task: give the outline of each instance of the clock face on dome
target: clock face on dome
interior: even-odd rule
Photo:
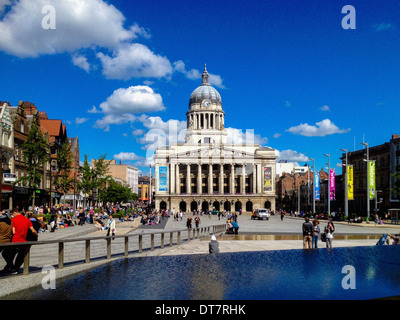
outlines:
[[[211,105],[211,101],[207,100],[204,100],[203,102],[203,106],[206,108],[210,106]]]

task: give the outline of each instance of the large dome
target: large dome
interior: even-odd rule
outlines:
[[[202,75],[202,84],[193,91],[190,97],[189,105],[193,104],[194,103],[200,103],[204,100],[206,99],[210,100],[211,103],[216,103],[220,105],[222,103],[220,94],[219,93],[215,88],[210,85],[208,80],[209,76],[209,75],[206,68],[206,66]]]

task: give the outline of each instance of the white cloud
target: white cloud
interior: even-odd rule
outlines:
[[[87,72],[89,72],[90,68],[90,64],[88,62],[86,57],[82,55],[75,55],[72,57],[72,61],[74,65],[79,67]]]
[[[268,143],[268,139],[263,137],[262,136],[258,134],[254,134],[254,130],[252,129],[248,129],[244,132],[240,129],[234,128],[228,127],[230,128],[226,128],[227,133],[228,133],[227,139],[227,143],[230,144],[240,144],[247,145],[257,144],[264,145]]]
[[[374,31],[382,31],[390,29],[394,27],[394,25],[390,23],[377,23],[373,25],[372,24],[372,28],[376,30]]]
[[[107,98],[106,101],[100,104],[100,108],[102,112],[107,114],[114,113],[112,114],[131,113],[136,114],[140,113],[161,111],[165,110],[165,106],[163,104],[161,94],[155,93],[153,89],[147,86],[132,86],[128,88],[121,88],[114,91],[112,95]]]
[[[289,149],[280,151],[279,150],[275,150],[275,153],[277,156],[276,162],[279,162],[281,160],[286,160],[289,162],[304,162],[309,160],[309,159],[305,154]]]
[[[135,136],[137,136],[145,134],[145,131],[142,129],[137,129],[135,130],[131,133]]]
[[[94,106],[92,106],[92,109],[91,109],[86,112],[93,114],[99,113],[102,111],[100,111]]]
[[[182,121],[171,119],[167,121],[162,120],[160,117],[149,117],[146,115],[141,115],[138,119],[148,131],[143,134],[143,136],[138,139],[139,143],[143,145],[141,149],[146,151],[146,158],[147,164],[152,163],[154,159],[152,159],[156,149],[162,147],[179,143],[183,143],[185,141],[186,129],[186,121]]]
[[[172,72],[172,67],[170,61],[165,57],[163,57],[154,53],[146,46],[138,43],[133,43],[129,44],[124,44],[114,51],[111,57],[100,52],[97,55],[101,62],[103,67],[103,74],[110,79],[119,79],[128,80],[135,77],[143,77],[158,78],[169,77]]]
[[[89,120],[89,118],[81,117],[83,118],[79,117],[76,117],[75,122],[75,123],[79,125],[80,124],[82,124]]]
[[[124,161],[129,161],[138,160],[142,158],[142,157],[139,156],[132,152],[121,152],[118,154],[114,155],[113,159]]]
[[[5,11],[5,8],[11,4],[11,1],[9,0],[0,0],[0,15],[4,13],[3,12]]]
[[[189,79],[194,80],[201,79],[202,75],[200,71],[196,69],[192,69],[188,71],[186,71],[186,69],[185,65],[183,61],[180,60],[173,63],[173,67],[174,71],[182,73]],[[210,74],[209,75],[209,80],[210,84],[220,88],[226,88],[223,84],[223,80],[220,75]]]
[[[327,105],[325,105],[321,107],[320,110],[323,111],[330,112],[331,111],[329,106]]]
[[[292,127],[287,130],[285,130],[294,134],[299,135],[310,137],[318,136],[321,137],[328,135],[339,133],[346,133],[350,131],[350,129],[340,129],[335,125],[328,119],[326,119],[316,123],[316,125],[311,125],[307,124],[307,123]]]
[[[109,131],[110,129],[110,125],[119,125],[127,123],[133,123],[136,119],[135,115],[129,114],[106,114],[102,119],[98,119],[95,123],[94,126],[95,128],[104,129],[105,131]]]
[[[281,135],[281,133],[276,133],[272,136],[275,138],[279,138]]]
[[[125,18],[121,12],[113,6],[101,0],[68,0],[53,0],[50,4],[55,8],[56,28],[47,30],[42,28],[42,20],[47,15],[42,13],[42,8],[46,5],[50,5],[48,0],[21,0],[13,1],[13,5],[0,22],[0,49],[9,54],[21,57],[37,57],[44,54],[54,54],[68,52],[73,52],[79,49],[95,47],[114,48],[118,47],[122,42],[134,40],[140,35],[146,35],[145,31],[136,25],[126,29],[124,26]]]

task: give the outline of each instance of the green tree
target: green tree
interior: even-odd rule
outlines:
[[[124,186],[112,179],[108,182],[108,186],[106,190],[102,192],[102,198],[104,202],[119,203],[123,202],[127,202],[130,200],[135,200],[138,198],[137,194],[132,193],[131,189],[128,187]]]
[[[19,178],[17,182],[23,182],[31,189],[32,193],[32,207],[36,206],[35,205],[35,194],[36,190],[40,187],[40,184],[43,178],[40,168],[44,168],[43,167],[49,159],[49,146],[47,140],[40,130],[40,124],[38,119],[36,118],[32,121],[30,129],[28,133],[27,140],[23,143],[22,148],[22,158],[25,165],[26,174]]]
[[[392,175],[393,179],[392,189],[391,190],[393,194],[396,198],[399,198],[400,194],[400,171],[397,171],[396,173]]]
[[[101,156],[100,155],[99,159],[94,162],[94,165],[92,169],[93,171],[93,179],[94,185],[93,187],[97,189],[98,193],[98,202],[100,202],[101,196],[106,191],[108,183],[112,180],[112,178],[109,174],[110,166],[110,161],[106,159],[106,154]]]
[[[81,171],[82,175],[80,180],[77,185],[77,189],[83,193],[84,195],[84,206],[86,206],[86,197],[90,195],[90,194],[93,190],[95,185],[94,179],[94,175],[93,171],[88,162],[88,157],[85,153],[85,158],[84,163],[81,169]]]
[[[72,166],[73,159],[72,161],[71,145],[67,139],[63,144],[62,148],[57,152],[57,164],[58,170],[56,176],[55,182],[54,182],[56,189],[65,195],[67,194],[72,187],[74,182],[74,178],[70,177],[71,170]]]

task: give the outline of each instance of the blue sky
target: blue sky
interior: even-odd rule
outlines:
[[[0,85],[0,100],[9,101],[14,106],[21,100],[33,102],[52,119],[62,119],[67,125],[67,132],[70,137],[79,136],[81,161],[86,153],[90,159],[103,155],[132,164],[148,173],[148,160],[154,147],[166,140],[159,136],[160,131],[168,135],[168,128],[173,125],[184,131],[190,94],[201,82],[200,76],[206,62],[213,86],[221,93],[226,125],[233,140],[241,136],[239,131],[254,130],[256,142],[278,149],[280,158],[303,163],[306,157],[316,158],[316,169],[325,168],[327,160],[323,153],[331,154],[331,168],[340,163],[341,149],[360,150],[363,137],[372,147],[388,141],[392,134],[399,133],[400,77],[400,3],[396,1],[306,1],[302,0],[272,1],[173,1],[34,0],[0,0],[0,63],[2,74]],[[343,6],[351,4],[356,10],[356,29],[342,29]],[[54,17],[55,29],[46,29]],[[48,11],[46,5],[50,5],[55,11]]]

